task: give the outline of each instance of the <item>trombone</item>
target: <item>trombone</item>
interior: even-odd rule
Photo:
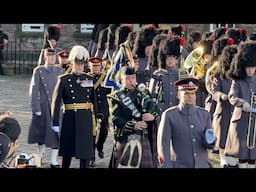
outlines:
[[[254,92],[251,93],[251,98],[250,102],[251,108],[249,115],[248,131],[247,134],[247,146],[249,149],[253,149],[255,147],[256,133],[256,117],[255,119],[256,115],[256,109],[252,108],[253,104],[255,104],[256,102],[256,96]],[[253,117],[254,115],[254,126],[252,125]],[[251,142],[251,136],[253,137]],[[252,130],[252,134],[251,132]]]

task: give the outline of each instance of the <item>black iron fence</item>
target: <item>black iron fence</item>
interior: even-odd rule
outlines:
[[[3,53],[4,59],[4,65],[3,65],[6,74],[23,75],[31,75],[33,71],[33,70],[37,65],[38,60],[40,53],[41,50],[35,50],[32,48],[30,49],[26,48],[22,48],[22,44],[21,44],[20,40],[16,39],[12,40],[9,40],[8,44],[4,47]]]

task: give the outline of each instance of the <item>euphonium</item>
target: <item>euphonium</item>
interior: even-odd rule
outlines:
[[[202,47],[197,47],[199,48],[194,49],[186,58],[184,62],[184,66],[187,70],[188,69],[192,68],[189,74],[189,77],[191,77],[195,78],[200,79],[205,76],[205,65],[206,63],[202,57],[204,51]]]

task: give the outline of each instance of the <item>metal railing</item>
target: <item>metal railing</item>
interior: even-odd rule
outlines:
[[[3,54],[3,62],[6,70],[11,71],[9,74],[20,75],[31,75],[33,71],[33,70],[37,65],[38,60],[40,53],[41,50],[36,50],[30,49],[32,50],[27,49],[25,50],[22,48],[20,40],[16,39],[12,40],[9,40],[7,45],[4,47]]]

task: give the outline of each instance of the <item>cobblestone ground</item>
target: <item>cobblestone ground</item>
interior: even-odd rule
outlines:
[[[36,152],[37,146],[36,144],[32,145],[27,143],[28,128],[31,120],[31,111],[29,103],[29,94],[28,96],[29,89],[29,85],[31,76],[0,76],[0,96],[1,100],[0,105],[0,112],[5,111],[11,111],[14,113],[22,128],[21,135],[19,139],[19,146],[16,152],[20,152],[31,153]],[[105,158],[103,159],[99,159],[96,151],[96,164],[95,168],[107,168],[109,163],[111,153],[113,145],[113,133],[109,131],[109,135],[106,141],[104,148]],[[46,149],[46,152],[43,158],[42,167],[45,168],[49,168],[50,153],[50,149]],[[219,168],[219,159],[217,155],[209,153],[210,160],[215,168]],[[71,168],[79,168],[79,160],[73,159],[71,164]],[[61,158],[59,158],[59,162],[61,162]]]

